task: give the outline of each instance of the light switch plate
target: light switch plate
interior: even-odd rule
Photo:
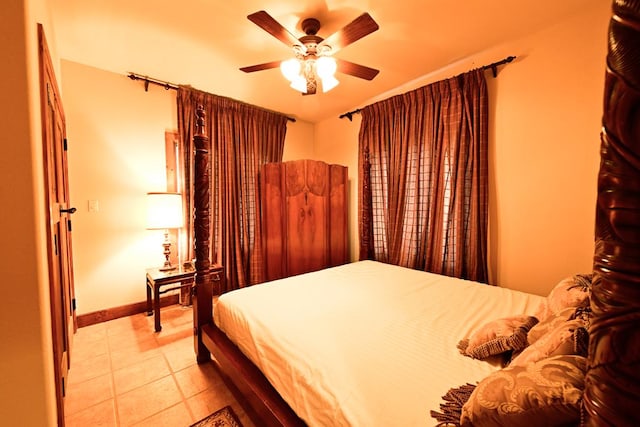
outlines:
[[[88,200],[88,211],[91,212],[98,212],[99,210],[99,201],[97,200]]]

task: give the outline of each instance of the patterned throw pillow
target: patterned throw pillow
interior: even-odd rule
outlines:
[[[575,308],[589,306],[589,302],[592,274],[577,274],[561,281],[552,289],[545,300],[541,303],[536,312],[535,316],[542,322],[550,316],[557,314],[566,308],[570,307]]]
[[[576,309],[572,307],[568,307],[555,314],[549,316],[532,327],[527,336],[528,344],[530,345],[536,342],[540,338],[569,320],[574,316]]]
[[[460,421],[460,425],[480,427],[487,426],[502,426],[515,427],[576,425],[579,421],[580,413],[580,404],[584,388],[584,377],[586,370],[586,358],[579,356],[565,356],[556,356],[523,366],[510,366],[491,374],[480,382],[462,408]]]
[[[494,320],[484,325],[469,337],[460,341],[457,346],[461,353],[467,356],[477,359],[485,359],[491,356],[501,354],[510,351],[523,349],[527,344],[527,332],[539,321],[535,317],[526,315],[520,315]]]
[[[528,333],[528,341],[529,345],[525,348],[511,360],[510,366],[523,366],[551,356],[562,355],[577,355],[586,356],[588,345],[588,331],[591,315],[590,308],[581,307],[577,309],[568,308],[540,323],[534,326]]]

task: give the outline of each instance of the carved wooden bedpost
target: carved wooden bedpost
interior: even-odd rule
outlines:
[[[201,337],[201,326],[212,323],[212,307],[213,287],[210,272],[210,174],[209,151],[209,139],[205,133],[204,107],[199,106],[196,113],[197,117],[194,139],[195,150],[194,169],[194,251],[196,259],[195,264],[196,273],[193,296],[194,336],[194,345],[198,364],[210,360],[210,353],[203,343]]]
[[[584,408],[584,426],[640,426],[640,0],[615,0],[613,4],[613,15],[609,28],[607,64],[604,98],[604,109],[596,220],[596,244],[594,258],[594,279],[591,304],[594,315],[590,330],[589,367],[585,381]]]
[[[374,259],[373,222],[372,201],[371,178],[371,168],[369,148],[365,148],[363,158],[360,166],[361,170],[360,177],[362,184],[360,188],[360,198],[359,202],[361,213],[360,218],[360,237],[359,260],[370,260]]]

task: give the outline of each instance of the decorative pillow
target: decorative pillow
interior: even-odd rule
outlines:
[[[542,335],[535,337],[535,340],[529,342],[529,346],[511,360],[510,366],[524,366],[529,364],[552,356],[561,355],[577,355],[586,356],[586,352],[588,347],[588,323],[583,316],[576,316],[576,310],[573,309],[569,319],[561,322],[548,322],[557,325]],[[562,319],[563,315],[556,318]],[[530,332],[538,332],[532,329]]]
[[[477,427],[488,426],[504,426],[515,427],[576,425],[580,418],[580,405],[584,388],[584,377],[586,370],[586,358],[579,356],[565,356],[552,357],[524,366],[511,366],[491,374],[480,382],[462,408],[460,421],[460,425]]]
[[[531,328],[527,335],[528,344],[530,345],[536,342],[540,338],[559,326],[572,319],[575,313],[576,309],[572,307],[568,307],[555,314],[548,316],[546,319],[542,320]]]
[[[570,307],[574,308],[588,306],[591,286],[592,274],[578,274],[560,281],[551,291],[545,300],[541,303],[536,312],[535,316],[541,321],[545,320],[549,316],[557,314],[565,308]]]
[[[471,336],[460,341],[457,346],[461,353],[467,356],[477,359],[485,359],[491,356],[514,350],[519,350],[523,348],[527,345],[527,333],[539,320],[533,316],[521,315],[509,317],[495,320],[486,324],[472,334]]]

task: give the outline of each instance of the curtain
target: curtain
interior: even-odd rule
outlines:
[[[282,162],[287,116],[272,112],[231,99],[214,95],[187,87],[179,87],[177,97],[178,128],[184,152],[186,223],[189,259],[193,258],[193,158],[194,154],[193,137],[195,126],[195,112],[199,104],[204,107],[206,115],[205,129],[210,141],[211,186],[211,260],[223,265],[225,276],[224,284],[220,293],[262,282],[263,278],[259,177],[260,166],[266,162]]]
[[[451,276],[487,282],[487,245],[488,115],[488,104],[486,82],[482,70],[475,70],[370,105],[362,109],[362,121],[359,136],[359,200],[360,204],[359,227],[361,239],[360,249],[361,257]]]

